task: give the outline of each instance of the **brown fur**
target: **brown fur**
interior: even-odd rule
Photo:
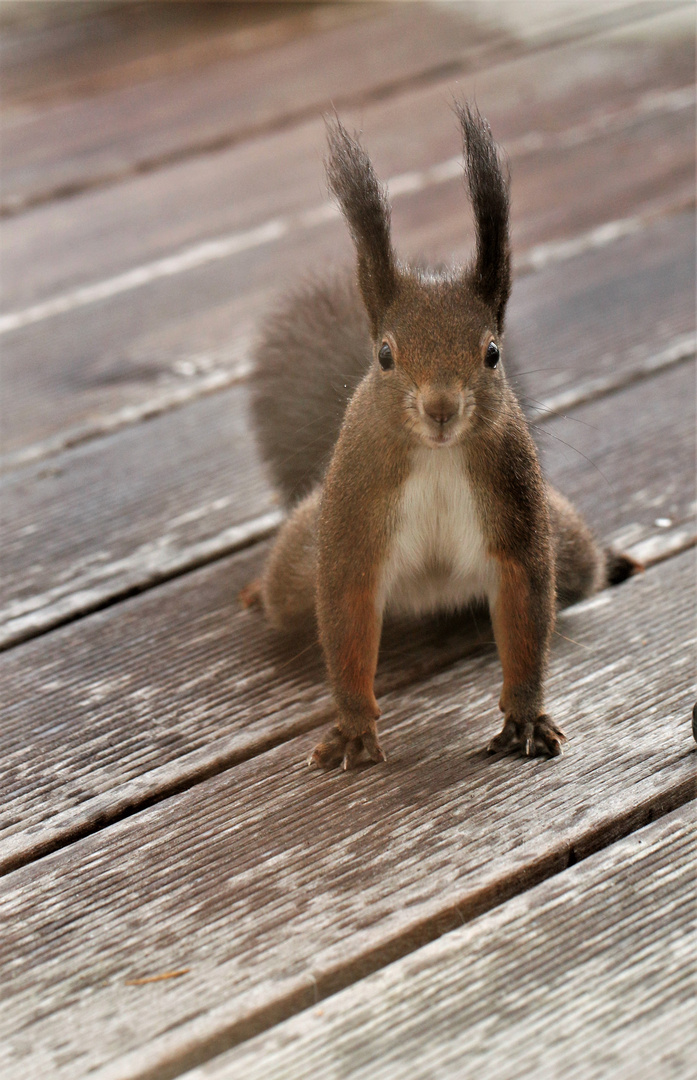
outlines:
[[[281,531],[260,585],[246,600],[259,596],[273,625],[289,629],[316,618],[338,714],[337,723],[312,753],[312,764],[353,766],[362,755],[382,760],[376,725],[379,709],[373,691],[384,607],[403,579],[411,557],[423,558],[415,579],[435,588],[437,575],[455,575],[452,524],[445,511],[444,523],[428,518],[424,541],[407,499],[428,498],[430,479],[442,468],[459,488],[451,491],[469,538],[465,566],[475,592],[487,594],[505,678],[500,705],[505,715],[504,729],[489,745],[495,751],[519,743],[526,754],[560,752],[563,734],[544,713],[544,679],[556,606],[582,598],[632,566],[630,559],[601,552],[581,517],[561,495],[544,484],[532,438],[501,364],[487,365],[491,342],[503,353],[502,331],[510,285],[507,180],[486,122],[467,106],[456,106],[463,133],[467,180],[475,215],[477,245],[471,268],[434,272],[398,264],[391,245],[388,200],[364,151],[337,121],[329,125],[328,179],[349,226],[357,251],[357,276],[308,286],[272,319],[257,355],[253,409],[263,451],[289,504],[303,494]],[[432,533],[437,550],[419,556]]]

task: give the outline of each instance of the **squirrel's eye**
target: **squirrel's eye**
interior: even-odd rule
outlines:
[[[493,369],[497,366],[500,356],[500,352],[498,346],[492,341],[488,346],[485,356],[485,362],[486,366]]]
[[[387,370],[394,367],[394,358],[390,347],[387,342],[383,342],[378,353],[378,359],[383,370]]]

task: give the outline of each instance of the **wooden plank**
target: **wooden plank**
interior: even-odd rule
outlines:
[[[544,471],[562,491],[568,492],[590,522],[608,539],[625,545],[636,543],[656,529],[666,529],[683,522],[695,514],[694,490],[688,479],[687,464],[695,455],[697,435],[691,407],[682,407],[679,398],[693,396],[696,388],[694,364],[690,363],[625,391],[574,410],[567,419],[560,417],[552,424],[543,417],[534,430]],[[624,407],[630,410],[626,418],[619,416]],[[685,472],[677,465],[678,460],[685,462]]]
[[[203,67],[216,61],[276,45],[296,37],[371,13],[368,4],[317,4],[274,2],[239,2],[227,5],[182,5],[174,10],[168,3],[152,2],[125,13],[118,4],[98,0],[76,6],[16,3],[6,0],[0,13],[3,36],[0,45],[0,62],[3,72],[3,100],[5,109],[49,102],[68,101],[108,89],[143,82],[156,76]],[[575,0],[559,0],[553,5],[531,2],[523,19],[517,2],[498,2],[493,19],[500,33],[528,42],[545,45],[645,15],[646,7],[629,0],[588,0],[581,13]],[[467,0],[462,10],[490,27],[493,15],[488,4]]]
[[[694,748],[689,722],[692,664],[684,648],[693,633],[693,556],[687,553],[576,610],[564,619],[549,689],[556,717],[572,737],[565,757],[553,761],[487,757],[481,749],[495,719],[498,666],[490,653],[466,660],[436,677],[386,697],[384,731],[390,764],[349,775],[312,773],[304,764],[308,738],[285,745],[4,878],[0,897],[5,947],[12,958],[12,980],[2,984],[0,1067],[8,1080],[34,1073],[70,1078],[103,1067],[105,1077],[171,1076],[339,988],[569,864],[686,800],[694,791]],[[132,986],[132,980],[185,968],[186,977]],[[74,779],[65,756],[62,776]]]
[[[343,223],[334,219],[312,230],[298,230],[277,241],[272,252],[259,245],[226,260],[210,262],[186,273],[160,277],[140,287],[7,334],[4,343],[4,384],[14,406],[2,425],[4,454],[44,453],[56,439],[73,441],[100,424],[103,411],[129,410],[167,390],[176,392],[199,377],[210,390],[210,380],[238,375],[249,339],[278,289],[298,282],[298,267],[317,268],[350,253]],[[572,236],[608,221],[606,217],[632,207],[632,228],[637,227],[636,215],[658,213],[692,199],[694,149],[691,128],[682,112],[674,122],[657,128],[653,120],[640,122],[639,130],[599,141],[592,153],[588,145],[568,151],[577,158],[575,167],[567,157],[538,155],[539,168],[533,168],[517,183],[518,214],[513,224],[514,241],[522,233],[529,244],[538,226],[541,237]],[[404,211],[416,216],[396,232],[402,249],[426,248],[432,257],[463,257],[469,246],[468,225],[459,181],[441,187],[439,204],[428,213],[434,242],[427,244],[419,209],[433,198],[429,189],[404,198]],[[608,185],[587,184],[589,163],[608,165],[608,156],[621,154],[623,169],[604,172]],[[549,193],[567,184],[554,213],[549,210]],[[460,208],[459,228],[451,223],[449,199]]]
[[[86,444],[1,479],[3,556],[0,572],[4,617],[15,626],[46,626],[46,606],[65,620],[168,578],[266,536],[280,521],[278,500],[269,485],[254,447],[248,416],[248,389],[243,385],[191,404],[187,409],[166,413],[147,424],[129,427],[115,435]]]
[[[226,146],[274,127],[286,126],[331,105],[387,93],[405,81],[467,70],[469,60],[515,50],[515,42],[491,25],[436,5],[393,5],[388,11],[374,5],[364,16],[244,55],[219,55],[214,61],[97,92],[88,97],[11,113],[3,131],[3,205],[5,213],[153,169],[169,161]]]
[[[0,18],[3,31],[0,54],[3,77],[3,111],[62,104],[126,86],[134,86],[161,76],[203,69],[213,63],[280,44],[371,12],[368,5],[340,5],[270,2],[239,2],[232,4],[181,4],[175,8],[158,0],[124,11],[118,3],[88,0],[77,5],[4,3]]]
[[[6,278],[31,296],[47,266],[49,280],[82,283],[107,252],[118,252],[121,259],[144,249],[141,237],[154,237],[149,252],[171,254],[187,235],[215,237],[222,221],[242,229],[244,242],[258,245],[163,280],[157,260],[134,275],[141,287],[82,307],[81,292],[60,294],[74,310],[5,335],[5,386],[15,405],[2,428],[6,454],[44,453],[113,424],[229,381],[243,367],[249,339],[276,289],[297,279],[299,267],[313,267],[350,250],[340,222],[310,226],[315,211],[322,185],[317,150],[324,139],[316,124],[301,140],[297,131],[284,135],[285,144],[264,140],[226,160],[236,167],[228,172],[217,159],[205,167],[216,178],[217,198],[199,176],[167,173],[169,187],[162,191],[163,173],[109,193],[110,204],[95,205],[96,194],[56,208],[50,220],[37,212],[6,224]],[[598,226],[612,214],[631,215],[659,212],[693,198],[693,137],[682,95],[676,112],[670,93],[656,114],[646,92],[656,81],[634,87],[634,112],[614,130],[605,93],[612,65],[602,86],[591,83],[587,52],[576,57],[575,77],[564,83],[565,67],[559,59],[547,82],[565,93],[555,104],[568,125],[557,132],[562,141],[569,135],[568,123],[581,116],[571,133],[579,142],[569,149],[546,142],[532,155],[527,135],[536,115],[544,129],[553,111],[548,90],[530,108],[508,106],[533,92],[534,69],[509,73],[505,97],[492,79],[490,101],[502,120],[512,109],[511,127],[500,132],[506,143],[518,130],[521,173],[514,231],[522,254],[524,246]],[[376,125],[376,158],[388,176],[399,155],[405,167],[441,160],[457,147],[443,85],[426,102],[412,94],[365,118]],[[405,250],[430,251],[435,258],[465,257],[470,239],[469,221],[458,178],[432,186],[433,174],[427,174],[422,190],[397,197],[395,215],[399,242]],[[647,60],[646,71],[664,79],[664,89],[694,66],[693,48],[684,60],[684,27],[656,70]],[[595,160],[601,177],[607,178],[610,152],[624,160],[619,179],[588,182],[586,171]],[[270,211],[287,235],[262,245],[254,223],[267,221]],[[562,217],[550,205],[549,192],[558,190]],[[666,120],[665,138],[654,130],[660,116]],[[289,193],[276,199],[281,175]],[[569,101],[585,102],[585,112],[568,106]],[[89,225],[75,229],[69,222],[85,218]],[[232,232],[233,247],[242,234]]]
[[[87,443],[1,479],[3,531],[1,642],[6,644],[194,566],[265,534],[277,507],[259,464],[247,419],[247,391],[242,385],[108,437]],[[520,279],[514,290],[507,326],[514,371],[531,373],[515,380],[530,413],[544,420],[546,407],[567,409],[597,390],[628,383],[651,370],[652,366],[689,352],[694,323],[695,264],[693,214],[667,219],[606,249],[590,251],[566,262]],[[552,428],[557,437],[576,445],[576,435],[593,430],[574,422]],[[606,532],[623,524],[621,517],[597,522]],[[566,448],[545,434],[540,440],[566,452]],[[582,439],[578,449],[593,458],[592,449]],[[590,480],[590,490],[604,479],[594,472]],[[689,469],[689,448],[681,450]],[[681,438],[690,437],[688,419]],[[662,516],[674,516],[664,505]]]
[[[259,613],[240,610],[235,596],[258,573],[267,549],[259,547],[173,581],[165,586],[5,652],[0,658],[0,680],[4,687],[4,748],[7,771],[1,781],[0,864],[13,865],[115,816],[327,721],[331,706],[319,650],[310,641],[287,640],[269,630]],[[578,410],[576,428],[594,443],[568,463],[569,447],[548,439],[559,452],[547,465],[552,480],[564,479],[564,493],[581,503],[599,534],[622,527],[633,541],[654,537],[684,523],[691,513],[694,460],[694,377],[687,366],[630,388],[608,401],[595,402]],[[485,618],[423,622],[385,632],[378,675],[379,694],[406,684],[482,648],[489,664],[493,655],[491,632]],[[570,615],[570,630],[560,623],[561,634],[589,643],[585,633]],[[549,431],[564,430],[562,419],[544,425]],[[599,652],[592,651],[593,661],[603,667]],[[670,446],[667,458],[657,448]]]
[[[271,218],[317,208],[326,194],[320,154],[324,143],[323,125],[318,119],[232,148],[128,180],[113,190],[97,191],[3,221],[4,307],[15,309],[119,273],[210,238],[263,225]],[[663,4],[661,16],[591,40],[492,65],[458,83],[458,94],[475,96],[491,121],[497,137],[517,159],[536,150],[562,148],[571,140],[582,143],[648,115],[669,115],[689,102],[695,74],[693,13],[689,8],[667,13]],[[381,175],[386,178],[417,172],[457,157],[459,141],[447,100],[454,86],[448,77],[431,87],[418,87],[385,101],[376,101],[359,110],[341,110],[347,121],[362,129]],[[461,202],[455,219],[466,217]]]
[[[511,1080],[526,1077],[662,1077],[685,1080],[692,1076],[697,1045],[694,983],[697,928],[694,917],[697,811],[693,802],[618,842],[337,995],[238,1048],[185,1075],[187,1080],[220,1080],[238,1075],[250,1080],[300,1076],[388,1078],[396,1076]]]
[[[620,3],[588,4],[581,17],[570,3],[559,5],[552,19],[543,5],[523,24],[503,7],[499,16],[486,1],[442,10],[434,5],[392,5],[386,15],[383,5],[324,5],[280,19],[256,33],[244,29],[133,62],[114,63],[113,47],[106,69],[87,76],[86,97],[61,96],[38,102],[11,110],[3,129],[4,145],[12,150],[4,159],[2,212],[8,213],[157,168],[165,164],[285,126],[334,105],[357,103],[398,92],[403,85],[463,74],[505,56],[548,46],[680,7],[680,3]],[[298,24],[309,34],[298,36]],[[75,71],[69,81],[75,90]]]
[[[515,375],[518,392],[530,402],[529,414],[534,415],[533,403],[542,401],[562,411],[605,381],[609,390],[613,379],[627,378],[684,336],[687,340],[695,332],[695,315],[687,296],[696,288],[694,214],[684,212],[658,222],[603,249],[592,249],[562,263],[519,278],[513,287],[506,332],[507,363]]]

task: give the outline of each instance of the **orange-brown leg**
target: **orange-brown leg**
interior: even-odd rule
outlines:
[[[307,763],[327,768],[341,765],[346,770],[352,768],[364,757],[376,762],[386,760],[378,739],[376,721],[381,714],[374,695],[374,683],[381,629],[381,618],[377,610],[373,590],[363,587],[350,589],[342,595],[340,604],[320,605],[318,613],[321,638],[338,709],[338,723],[331,728],[310,756]]]
[[[510,559],[499,559],[499,592],[492,607],[492,620],[503,671],[503,687],[499,705],[505,716],[504,728],[488,745],[488,751],[494,752],[520,746],[526,756],[534,756],[539,749],[553,756],[560,755],[565,735],[542,710],[544,698],[543,684],[549,641],[554,620],[553,591],[548,582],[542,581],[536,594],[531,587],[528,576],[521,565]]]

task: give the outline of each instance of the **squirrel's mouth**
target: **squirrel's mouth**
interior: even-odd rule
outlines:
[[[420,438],[426,445],[436,448],[451,446],[459,440],[469,423],[475,407],[474,399],[470,393],[466,392],[458,396],[457,407],[452,408],[449,415],[439,415],[435,417],[420,404],[417,428]]]
[[[445,447],[453,444],[458,440],[458,436],[461,431],[461,426],[459,423],[454,431],[452,428],[445,431],[424,433],[424,440],[429,446],[436,447]]]

